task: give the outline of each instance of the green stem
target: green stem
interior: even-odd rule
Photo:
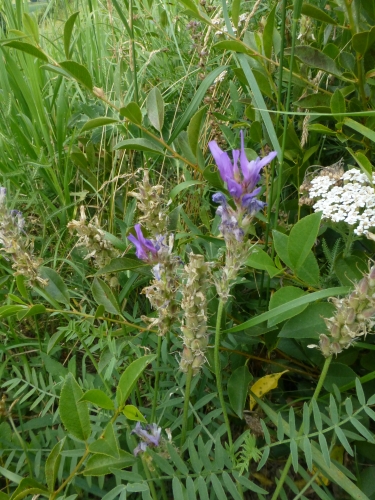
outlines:
[[[158,336],[157,352],[156,363],[156,368],[155,379],[154,390],[152,406],[151,419],[151,423],[155,422],[158,397],[159,390],[160,370],[161,346],[162,348],[162,337]]]
[[[182,448],[185,442],[187,430],[189,409],[190,398],[191,384],[193,373],[192,365],[190,364],[188,368],[185,390],[185,396],[183,412],[183,419],[180,448],[181,447]]]
[[[312,404],[313,400],[317,400],[323,386],[325,379],[327,375],[330,364],[332,360],[332,355],[326,359],[317,385],[309,405],[309,410],[311,414],[312,410]],[[275,500],[277,499],[285,481],[292,463],[292,458],[291,454],[290,454],[284,468],[276,488],[271,499],[271,500]],[[297,436],[300,436],[303,432],[303,423],[298,432]]]
[[[353,244],[354,234],[354,229],[355,228],[351,227],[348,235],[345,242],[345,248],[343,252],[344,259],[345,257],[349,257],[351,253],[351,249]]]
[[[232,449],[233,444],[231,430],[224,397],[223,393],[221,372],[220,353],[220,341],[221,321],[224,307],[224,303],[222,299],[220,299],[218,307],[217,316],[215,337],[214,354],[214,365],[218,392],[220,401],[227,430],[229,444]]]
[[[146,477],[147,478],[150,489],[151,495],[153,499],[154,500],[158,500],[158,498],[155,487],[153,483],[153,479],[150,472],[145,455],[147,454],[143,453],[142,452],[141,456],[144,469]]]

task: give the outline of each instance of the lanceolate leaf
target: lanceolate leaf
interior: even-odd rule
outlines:
[[[121,315],[121,310],[119,305],[113,293],[108,285],[104,281],[99,278],[95,278],[92,287],[92,291],[94,298],[98,305],[103,305],[105,309],[108,313]]]
[[[164,121],[164,103],[162,95],[158,87],[154,87],[150,92],[147,97],[146,104],[147,114],[152,126],[156,129],[161,133],[163,127]]]
[[[93,85],[92,78],[89,72],[86,67],[74,61],[69,60],[65,61],[59,63],[59,65],[69,73],[72,77],[91,91],[93,90]]]
[[[120,108],[119,113],[120,111],[120,115],[128,119],[129,121],[138,125],[142,125],[142,114],[141,110],[136,102],[130,102],[124,107]]]
[[[119,122],[117,119],[109,117],[100,117],[90,120],[88,120],[83,127],[82,126],[81,132],[85,132],[86,131],[91,130],[97,127],[102,127],[102,126],[114,124]]]
[[[139,138],[134,138],[132,139],[128,139],[120,142],[113,148],[114,150],[121,149],[125,149],[141,151],[149,152],[154,153],[160,153],[164,152],[160,145],[153,141],[147,139]]]
[[[12,42],[7,42],[4,46],[16,49],[21,51],[34,57],[36,57],[46,62],[48,62],[48,58],[44,52],[33,45],[29,43],[25,42],[17,41],[10,41]]]
[[[61,459],[61,451],[64,445],[65,441],[65,436],[61,441],[56,444],[49,455],[46,461],[45,468],[45,473],[48,489],[51,493],[53,491]]]
[[[40,274],[42,278],[48,280],[48,284],[45,288],[45,290],[52,298],[58,302],[63,303],[69,306],[70,300],[70,296],[69,291],[67,287],[62,279],[56,271],[50,268],[46,267],[40,267]]]
[[[113,402],[106,393],[99,389],[91,389],[84,394],[80,400],[80,401],[84,401],[89,402],[98,406],[101,408],[109,410],[114,410],[114,404]]]
[[[147,366],[149,364],[155,359],[155,355],[149,355],[139,358],[134,361],[129,365],[121,376],[118,384],[116,396],[119,407],[123,406],[128,398],[137,381]]]
[[[65,54],[68,60],[70,57],[70,46],[72,33],[75,22],[79,14],[79,10],[70,16],[66,22],[64,26],[64,46]]]
[[[334,75],[339,76],[342,74],[337,67],[335,61],[331,58],[319,50],[311,46],[307,45],[295,46],[295,56],[302,62],[308,66],[314,68],[320,69]],[[290,49],[286,49],[284,54],[289,55],[290,53]]]
[[[61,395],[59,405],[59,411],[61,420],[67,431],[79,440],[86,441],[90,435],[91,429],[87,404],[88,403],[80,401],[84,393],[70,372],[66,378],[65,382],[61,391]]]

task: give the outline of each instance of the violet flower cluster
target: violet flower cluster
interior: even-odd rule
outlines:
[[[209,142],[209,147],[223,180],[226,184],[229,192],[234,201],[235,209],[230,206],[225,195],[220,192],[213,194],[213,201],[219,204],[216,214],[221,218],[220,230],[226,244],[226,256],[225,265],[222,269],[220,275],[216,280],[216,287],[219,295],[225,302],[228,298],[231,285],[236,278],[239,270],[243,265],[249,254],[249,245],[244,239],[254,215],[265,207],[266,203],[257,198],[262,188],[256,186],[261,178],[261,169],[276,157],[277,153],[272,152],[262,159],[258,158],[249,162],[245,152],[243,132],[241,130],[241,149],[232,151],[233,162],[227,153],[221,150],[215,141]]]
[[[159,446],[161,437],[161,427],[158,427],[156,423],[150,424],[146,424],[145,429],[139,421],[134,428],[130,434],[135,434],[142,439],[133,451],[134,455],[137,456],[141,452],[145,452],[147,449],[147,447],[153,448]]]

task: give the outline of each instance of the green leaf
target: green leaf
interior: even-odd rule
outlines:
[[[113,293],[108,285],[104,281],[99,278],[95,278],[93,282],[92,289],[92,293],[94,298],[98,305],[103,305],[108,313],[121,315],[121,310],[119,305]]]
[[[119,150],[126,149],[156,153],[161,154],[163,150],[160,145],[155,142],[151,142],[150,140],[142,138],[134,138],[121,141],[114,146],[112,150]]]
[[[310,67],[315,69],[319,69],[336,76],[341,76],[341,73],[336,64],[334,60],[319,50],[309,45],[304,45],[300,46],[295,46],[295,57],[299,59],[302,63]],[[285,49],[285,55],[290,55],[291,49]]]
[[[335,287],[305,295],[292,301],[291,302],[275,308],[259,315],[241,324],[224,331],[228,333],[238,332],[272,319],[274,324],[276,324],[283,320],[284,314],[286,312],[290,312],[291,310],[318,300],[337,295],[346,295],[353,287]]]
[[[319,8],[314,5],[304,2],[302,4],[302,11],[301,9],[302,14],[326,23],[336,25],[337,23],[334,19],[329,16],[326,12]]]
[[[121,116],[122,116],[128,119],[129,121],[138,125],[142,125],[142,113],[140,108],[138,104],[137,103],[132,101],[132,102],[128,103],[125,107],[120,108],[119,112]]]
[[[367,157],[366,158],[365,154],[360,151],[354,152],[351,148],[347,148],[347,149],[355,160],[358,165],[365,174],[367,177],[371,185],[373,185],[373,167],[371,163]]]
[[[314,286],[318,286],[319,282],[320,274],[318,261],[311,250],[308,254],[306,259],[300,268],[294,270],[296,276],[307,284]]]
[[[80,401],[90,402],[101,408],[109,410],[114,410],[114,404],[113,402],[106,393],[99,389],[92,389],[86,392],[85,392]]]
[[[86,464],[86,468],[82,471],[84,476],[99,476],[108,475],[112,474],[112,469],[121,469],[132,466],[136,460],[134,456],[129,453],[119,449],[120,458],[117,459],[106,455],[100,454],[95,454],[89,458]]]
[[[122,271],[129,270],[133,270],[141,268],[150,268],[149,264],[146,263],[137,258],[125,257],[120,257],[118,258],[112,259],[110,263],[102,268],[96,272],[96,276],[111,273],[116,273]]]
[[[153,127],[161,133],[163,127],[164,121],[164,103],[162,95],[158,87],[153,87],[149,93],[146,100],[146,108],[148,117]]]
[[[178,122],[169,139],[167,144],[171,144],[178,136],[190,121],[190,120],[198,108],[200,103],[206,95],[208,89],[212,84],[216,78],[222,72],[227,69],[227,66],[220,66],[207,75],[202,82],[190,103]]]
[[[361,253],[360,255],[352,255],[348,257],[344,257],[342,253],[337,257],[334,264],[334,268],[335,274],[339,280],[342,285],[350,285],[354,282],[358,281],[362,279],[363,275],[368,269],[366,256]]]
[[[201,185],[203,181],[192,180],[188,180],[190,181],[185,181],[181,183],[176,185],[171,191],[169,196],[171,200],[175,200],[174,199],[179,193],[188,188],[194,185]]]
[[[233,0],[232,5],[231,13],[232,17],[232,22],[234,26],[236,29],[238,28],[239,16],[241,1],[242,0]]]
[[[279,334],[279,338],[290,338],[295,339],[310,338],[319,339],[319,335],[322,333],[327,333],[327,328],[323,318],[327,318],[332,316],[335,310],[333,304],[327,303],[316,303],[308,306],[303,312],[287,321],[283,326]]]
[[[303,439],[303,449],[305,456],[306,461],[309,471],[312,471],[313,469],[312,458],[312,452],[311,445],[310,441],[306,435]]]
[[[312,124],[307,126],[310,132],[315,132],[324,134],[329,135],[336,135],[336,131],[332,130],[325,126],[320,124]]]
[[[172,444],[168,442],[166,446],[171,460],[175,468],[182,474],[186,476],[189,475],[189,470],[185,462],[180,456],[173,444]]]
[[[348,366],[344,364],[335,362],[330,365],[325,381],[323,385],[325,389],[329,392],[333,392],[333,385],[335,385],[339,388],[355,380],[356,376],[355,372]]]
[[[28,496],[37,495],[37,496],[41,495],[49,497],[49,493],[46,487],[35,480],[31,478],[27,477],[22,479],[17,488],[13,493],[9,500],[20,500]]]
[[[252,248],[250,256],[246,259],[245,264],[246,265],[253,268],[267,271],[271,278],[280,273],[281,271],[275,266],[273,261],[269,255],[263,250],[257,246]]]
[[[310,109],[317,108],[328,108],[328,113],[330,106],[330,97],[326,94],[315,93],[306,96],[293,103],[297,107]]]
[[[217,500],[227,500],[227,496],[218,478],[215,474],[211,474],[210,477],[211,483],[213,487],[213,489],[216,495]]]
[[[248,55],[253,55],[254,51],[248,46],[239,40],[224,40],[226,41],[221,41],[214,44],[214,48],[216,48],[220,50],[228,50],[239,53],[244,53]]]
[[[248,387],[253,378],[249,371],[248,367],[245,365],[241,366],[234,370],[228,381],[227,389],[230,403],[235,413],[242,419],[243,417],[243,412],[248,394]]]
[[[27,307],[22,305],[8,305],[4,306],[0,306],[0,318],[5,318],[13,315],[21,311],[27,311]]]
[[[355,384],[357,396],[359,403],[363,406],[367,405],[366,404],[366,400],[364,392],[361,384],[359,379],[356,376],[355,380]]]
[[[275,15],[277,4],[275,3],[267,18],[263,33],[263,45],[264,55],[269,59],[271,59],[272,53],[273,43],[273,39],[275,20]]]
[[[124,408],[123,413],[128,420],[137,421],[145,423],[147,423],[146,419],[144,417],[137,407],[133,405],[126,405]]]
[[[48,62],[48,58],[44,52],[33,45],[29,43],[25,42],[17,41],[11,41],[4,44],[5,47],[15,48],[13,49],[19,50],[34,57],[38,58],[46,62]]]
[[[287,306],[290,302],[303,296],[307,293],[299,288],[291,286],[286,286],[276,291],[271,297],[269,304],[269,309],[270,311],[285,304]],[[268,322],[268,326],[270,327],[280,322],[290,318],[302,312],[308,305],[301,305],[300,307],[292,309],[287,310],[282,314],[278,316],[276,320],[271,318]]]
[[[343,431],[340,427],[336,426],[335,429],[334,429],[337,436],[343,447],[344,447],[348,454],[354,456],[354,453]]]
[[[351,128],[357,132],[361,135],[365,136],[373,142],[375,142],[375,132],[367,127],[357,122],[350,118],[347,117],[343,119],[344,126],[345,125]]]
[[[47,459],[45,465],[45,473],[47,485],[50,492],[53,492],[61,460],[61,452],[65,442],[65,437],[54,446]]]
[[[79,10],[70,16],[66,22],[64,26],[64,46],[65,54],[68,60],[70,57],[70,46],[72,33],[75,22],[79,14]]]
[[[18,318],[20,320],[26,318],[35,316],[40,314],[44,314],[46,311],[46,307],[42,304],[36,304],[32,306],[28,309],[28,310],[21,313],[19,313]]]
[[[65,70],[76,80],[91,91],[93,90],[93,85],[92,78],[89,72],[86,67],[74,61],[69,60],[58,63],[61,67]]]
[[[289,259],[292,265],[292,269],[296,269],[301,268],[307,257],[317,238],[320,225],[321,216],[321,212],[317,212],[303,218],[294,225],[290,233],[288,243],[288,253]]]
[[[273,229],[272,233],[273,237],[273,241],[277,254],[282,261],[291,269],[292,267],[292,263],[289,256],[288,249],[289,241],[289,237],[283,233],[280,232]]]
[[[116,123],[120,123],[117,119],[109,117],[101,117],[90,120],[88,120],[84,125],[81,130],[81,133],[86,131],[91,130],[97,127],[100,127],[113,124]]]
[[[176,500],[183,500],[185,499],[183,491],[183,488],[179,480],[176,476],[173,476],[172,483],[173,499]]]
[[[23,14],[23,25],[27,34],[31,34],[36,44],[39,44],[39,30],[38,25],[33,16],[25,12]]]
[[[69,373],[66,378],[61,393],[59,404],[59,411],[61,420],[67,431],[79,440],[86,441],[90,435],[91,429],[88,407],[86,402],[80,402],[83,395],[83,392],[71,373]]]
[[[196,4],[193,0],[179,0],[179,2],[185,6],[188,10],[190,10],[197,15],[200,16],[199,10]]]
[[[207,110],[207,106],[204,106],[195,113],[191,119],[187,129],[187,134],[190,147],[194,155],[196,155],[202,122]]]
[[[375,25],[369,31],[365,31],[354,34],[352,40],[352,46],[355,51],[362,55],[363,55],[374,45],[375,41]]]
[[[338,116],[334,116],[338,113],[344,113],[346,112],[346,108],[345,99],[342,93],[339,89],[336,89],[331,98],[330,105],[331,110],[334,117],[338,122],[342,122],[342,117]]]
[[[50,268],[42,266],[39,270],[40,276],[44,279],[48,280],[48,284],[44,289],[52,298],[58,302],[63,303],[68,306],[70,305],[70,296],[69,291],[67,287],[59,275],[56,271]]]
[[[226,488],[234,500],[242,500],[242,498],[239,493],[234,482],[232,480],[228,473],[225,471],[223,471],[222,476],[224,484]]]
[[[155,355],[148,355],[137,359],[129,365],[121,376],[118,385],[116,395],[119,408],[124,405],[139,378],[148,365],[155,359]]]
[[[98,439],[89,445],[89,452],[93,453],[105,455],[116,459],[120,458],[119,448],[112,422],[109,422],[102,436]]]
[[[238,471],[234,470],[233,475],[234,479],[247,488],[255,493],[258,493],[264,495],[268,495],[268,492],[251,481],[244,476],[243,475],[239,475]],[[267,448],[268,450],[268,454],[269,452],[269,448]]]
[[[27,289],[25,285],[26,277],[22,275],[17,275],[16,278],[16,282],[17,288],[20,294],[24,299],[29,300],[29,294]]]

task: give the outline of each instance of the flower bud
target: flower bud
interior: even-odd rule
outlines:
[[[326,357],[330,356],[330,341],[328,337],[324,334],[321,334],[320,337],[319,346],[321,350],[323,355]]]
[[[358,293],[362,296],[366,296],[366,295],[368,291],[369,284],[366,276],[358,283],[357,287]]]
[[[336,343],[332,343],[330,347],[332,354],[336,354],[336,355],[342,352],[342,348],[339,343],[335,342]]]

